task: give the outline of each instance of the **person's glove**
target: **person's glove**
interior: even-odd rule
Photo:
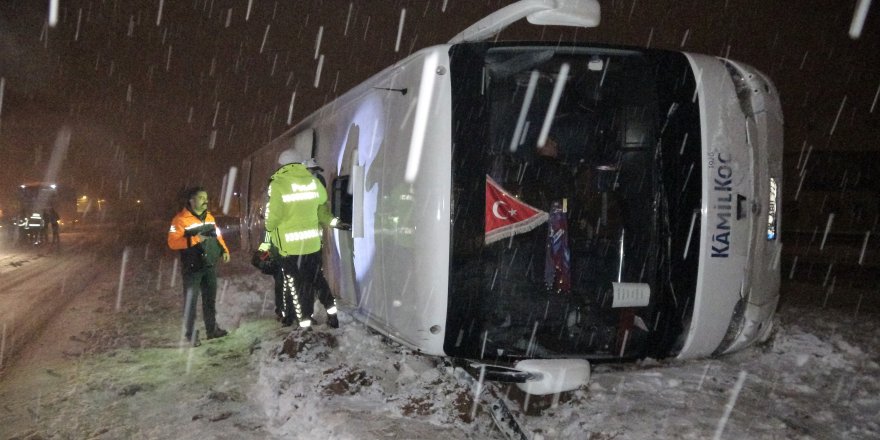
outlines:
[[[347,223],[342,222],[339,218],[333,218],[330,223],[330,227],[343,230],[351,230],[351,225]]]
[[[271,244],[268,242],[264,242],[259,245],[258,250],[262,252],[267,252],[270,250]]]

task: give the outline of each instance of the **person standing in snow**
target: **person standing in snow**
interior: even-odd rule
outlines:
[[[52,233],[52,244],[56,245],[60,243],[60,236],[59,223],[60,219],[58,213],[52,206],[45,211],[44,217],[46,218],[47,225],[51,227]]]
[[[259,251],[268,251],[274,246],[280,256],[283,285],[282,325],[291,326],[295,319],[300,328],[309,328],[312,324],[312,317],[315,295],[322,302],[328,314],[327,325],[338,328],[337,307],[321,271],[322,226],[337,227],[338,221],[331,215],[325,186],[304,166],[305,157],[293,148],[281,153],[278,162],[281,166],[269,180],[265,218],[265,231],[263,243],[259,247]]]
[[[268,252],[271,260],[273,269],[272,274],[274,282],[275,313],[277,321],[282,321],[284,317],[282,313],[284,309],[284,293],[283,289],[284,283],[284,276],[280,264],[280,256],[276,247],[272,246]],[[318,181],[326,188],[326,182],[321,174],[323,170],[317,163],[314,158],[309,158],[303,164]],[[317,262],[317,270],[323,278],[322,259],[318,257]],[[330,324],[336,327],[336,319],[331,319]]]
[[[196,289],[201,290],[203,314],[207,339],[212,339],[226,336],[227,332],[216,324],[215,302],[217,286],[215,263],[221,259],[227,264],[230,259],[230,253],[212,214],[207,209],[208,194],[202,187],[194,187],[186,192],[187,204],[172,220],[167,240],[168,246],[174,250],[179,250],[182,268],[184,295],[184,337],[194,346],[200,345],[197,334],[194,330],[195,319]]]

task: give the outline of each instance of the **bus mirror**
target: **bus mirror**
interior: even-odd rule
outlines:
[[[597,0],[567,1],[539,0],[522,0],[506,6],[492,13],[473,24],[450,40],[448,44],[454,44],[487,40],[522,18],[526,18],[529,23],[537,25],[548,25],[582,27],[596,27],[600,23],[601,13],[601,8]]]
[[[549,25],[579,27],[591,28],[599,26],[601,15],[601,9],[598,1],[588,1],[577,2],[558,2],[554,4],[555,8],[553,9],[540,10],[527,15],[526,18],[529,23],[544,26]]]

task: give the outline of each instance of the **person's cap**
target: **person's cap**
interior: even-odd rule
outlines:
[[[305,160],[302,154],[296,150],[292,148],[289,149],[285,150],[279,155],[278,162],[279,165],[284,165],[292,163],[301,163]]]
[[[303,164],[306,168],[313,169],[322,169],[314,158],[309,158],[304,161]]]

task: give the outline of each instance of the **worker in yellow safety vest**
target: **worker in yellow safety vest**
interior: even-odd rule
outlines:
[[[338,328],[337,308],[321,269],[322,226],[340,226],[330,212],[326,188],[304,165],[305,156],[292,148],[280,153],[278,162],[281,167],[270,177],[265,215],[265,237],[258,250],[267,251],[274,246],[281,258],[281,268],[283,279],[284,304],[282,310],[282,325],[291,326],[295,320],[301,328],[309,328],[312,324],[315,296],[321,301],[327,312],[327,325]]]

